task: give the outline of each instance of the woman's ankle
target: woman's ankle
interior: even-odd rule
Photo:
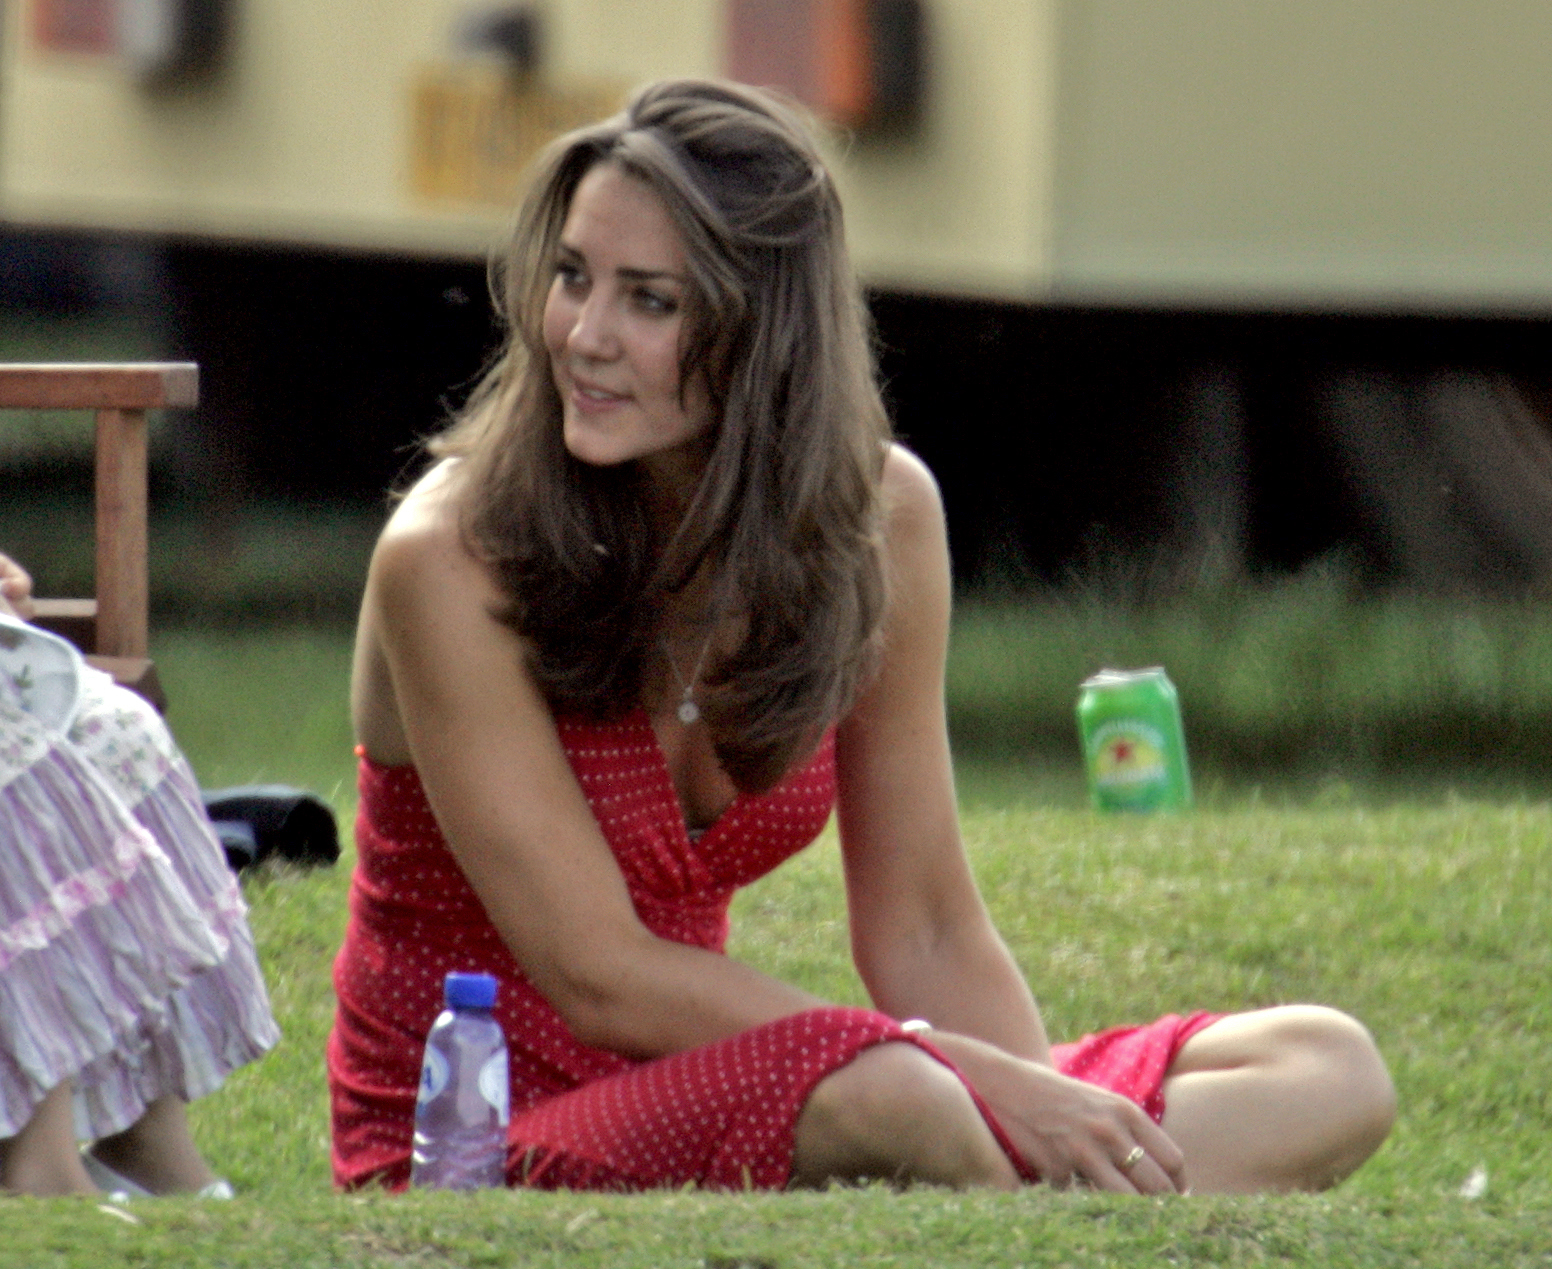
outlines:
[[[123,1132],[100,1139],[90,1147],[91,1153],[104,1165],[153,1194],[192,1193],[200,1191],[217,1178],[196,1147],[189,1132],[182,1102],[175,1098],[165,1097],[151,1104],[138,1120]]]

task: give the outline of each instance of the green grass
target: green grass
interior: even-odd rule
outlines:
[[[243,1201],[217,1212],[180,1201],[133,1208],[136,1226],[84,1204],[13,1203],[0,1213],[1,1262],[32,1267],[80,1264],[183,1268],[190,1265],[290,1269],[426,1266],[699,1269],[834,1269],[838,1266],[1133,1266],[1137,1265],[1544,1266],[1548,1255],[1546,1234],[1532,1222],[1505,1219],[1485,1205],[1440,1200],[1414,1212],[1329,1198],[1150,1201],[1029,1190],[1016,1196],[891,1193],[875,1188],[823,1195],[715,1196],[687,1193],[630,1197],[524,1194],[299,1197],[281,1205]]]
[[[331,1019],[328,968],[342,928],[350,854],[331,870],[262,872],[245,883],[283,1039],[280,1048],[193,1109],[199,1142],[242,1193],[230,1206],[163,1201],[130,1207],[133,1225],[85,1200],[0,1203],[0,1265],[734,1266],[1171,1264],[1552,1265],[1552,1179],[1545,1164],[1552,1135],[1552,806],[1537,796],[1473,793],[1470,778],[1406,792],[1327,765],[1306,783],[1209,774],[1198,810],[1171,818],[1099,818],[1085,809],[1072,741],[1064,759],[1054,748],[993,747],[960,763],[965,838],[988,901],[1058,1036],[1182,1007],[1246,1008],[1288,1000],[1321,1000],[1355,1012],[1373,1029],[1397,1080],[1402,1111],[1392,1139],[1370,1164],[1331,1196],[1147,1201],[1034,1189],[1012,1196],[846,1189],[808,1196],[334,1195],[328,1190],[322,1045]],[[170,717],[206,785],[266,778],[299,782],[327,794],[347,825],[354,801],[345,711],[348,638],[343,632],[163,633],[155,649],[172,701]],[[836,847],[830,837],[737,899],[733,953],[837,1001],[863,1000],[847,956]],[[1052,670],[1051,709],[1070,719],[1072,666]],[[1489,1180],[1481,1199],[1461,1198],[1461,1184],[1480,1166]],[[970,611],[955,656],[981,636]],[[955,659],[956,708],[965,708],[965,667]]]
[[[349,715],[350,632],[342,627],[302,627],[274,629],[158,632],[152,648],[169,699],[167,718],[205,788],[244,783],[279,781],[307,786],[343,809],[354,797],[354,757]]]
[[[1,1262],[35,1269],[53,1265],[221,1266],[233,1269],[477,1266],[492,1269],[619,1269],[636,1266],[666,1269],[828,1269],[877,1266],[1290,1266],[1545,1266],[1549,1252],[1544,1224],[1501,1216],[1489,1206],[1442,1199],[1419,1205],[1357,1203],[1339,1198],[1152,1201],[1029,1190],[1015,1196],[894,1193],[872,1188],[818,1195],[718,1196],[684,1193],[629,1197],[518,1193],[294,1198],[282,1204],[242,1200],[220,1212],[167,1200],[133,1209],[135,1226],[84,1203],[13,1203],[0,1212]]]
[[[1167,818],[1103,818],[1082,810],[970,810],[963,819],[967,846],[996,921],[1041,999],[1048,1026],[1057,1038],[1184,1008],[1243,1009],[1303,999],[1348,1009],[1369,1023],[1392,1065],[1404,1110],[1386,1150],[1344,1188],[1344,1195],[1450,1194],[1478,1164],[1487,1166],[1492,1191],[1508,1204],[1552,1208],[1552,1181],[1543,1167],[1552,1111],[1545,1054],[1552,1039],[1552,943],[1545,935],[1552,902],[1552,808],[1459,801],[1435,808],[1297,810],[1242,806]],[[862,992],[847,962],[836,849],[826,843],[740,896],[733,952],[831,997],[861,1004]]]

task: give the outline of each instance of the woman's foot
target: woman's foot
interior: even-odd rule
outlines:
[[[156,1197],[151,1191],[113,1170],[99,1160],[87,1148],[81,1151],[81,1160],[89,1177],[99,1192],[107,1195],[111,1201],[120,1202]],[[229,1200],[235,1197],[232,1187],[225,1179],[217,1178],[193,1193],[195,1197],[213,1200]]]

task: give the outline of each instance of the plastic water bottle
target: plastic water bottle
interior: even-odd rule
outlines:
[[[445,1007],[427,1036],[415,1117],[411,1185],[424,1188],[469,1189],[503,1186],[504,1182],[509,1106],[508,1061],[504,1036],[491,1011],[495,1002],[497,982],[490,974],[453,972],[446,975],[444,989]]]

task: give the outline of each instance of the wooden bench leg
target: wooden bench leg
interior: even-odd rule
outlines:
[[[148,656],[147,471],[146,415],[144,410],[106,409],[97,411],[96,530],[96,587],[98,604],[95,652],[108,657],[141,658]]]

